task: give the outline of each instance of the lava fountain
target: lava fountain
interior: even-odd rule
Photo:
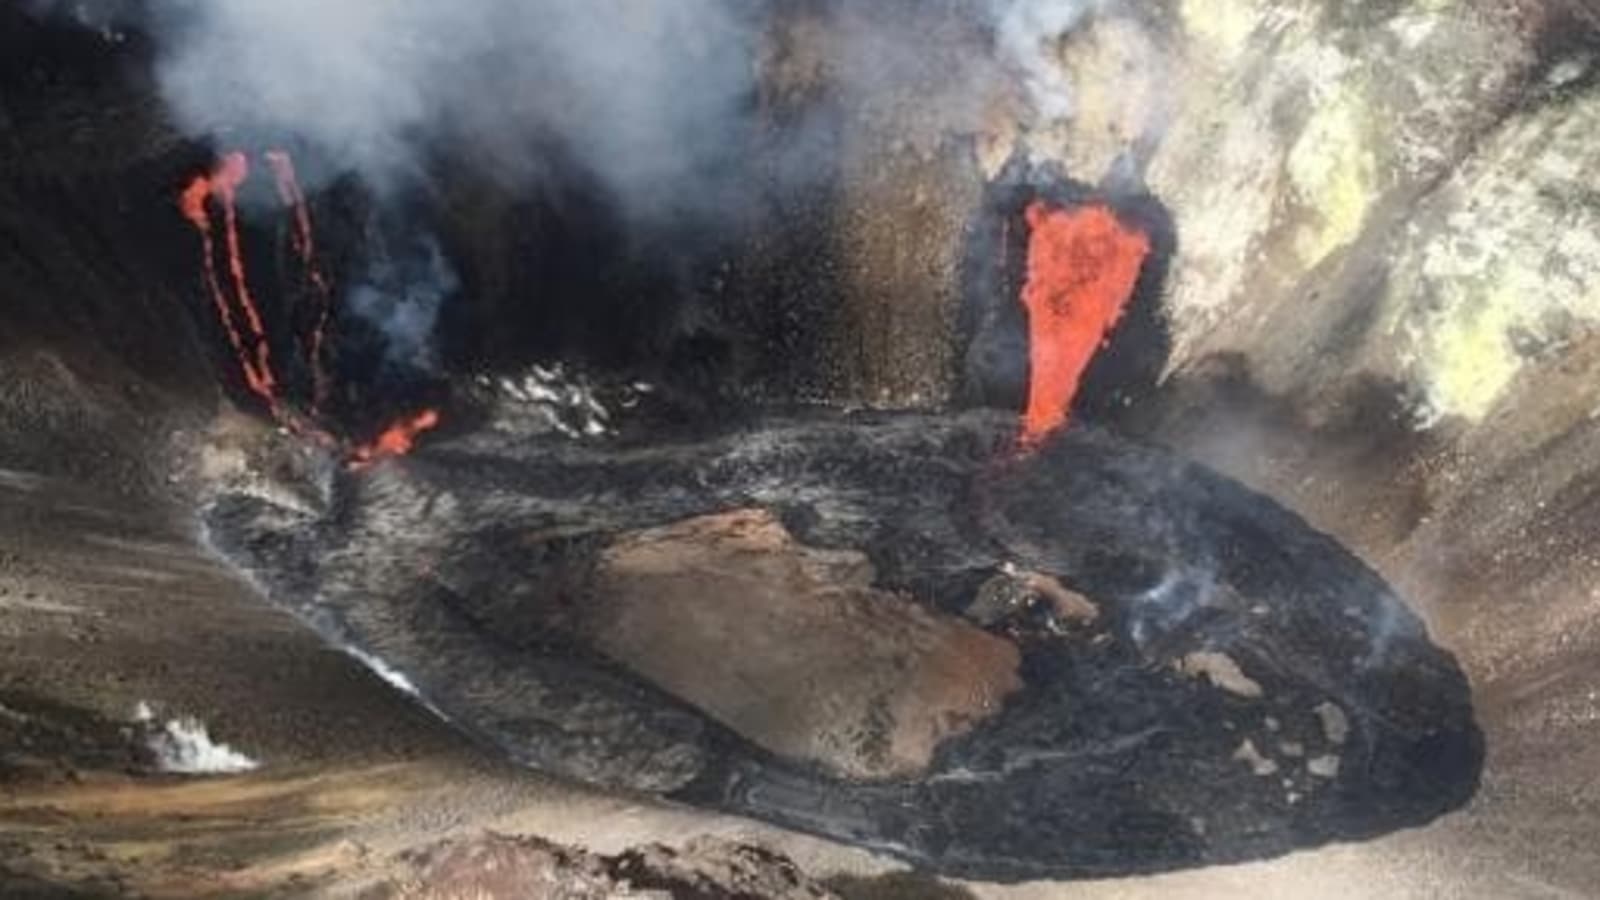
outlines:
[[[262,307],[251,291],[239,221],[238,193],[251,174],[248,155],[236,151],[225,154],[208,174],[196,175],[179,195],[179,209],[201,237],[202,281],[247,389],[265,405],[275,422],[325,447],[340,450],[351,468],[364,468],[384,458],[409,453],[420,434],[438,426],[442,417],[437,409],[424,409],[398,418],[369,440],[336,437],[325,411],[331,385],[328,338],[334,319],[332,284],[318,264],[313,219],[290,154],[273,149],[262,155],[274,176],[278,196],[290,216],[290,243],[304,270],[304,279],[314,304],[309,331],[298,337],[312,380],[311,396],[302,413],[287,394],[286,381],[274,368],[271,341]],[[218,265],[219,251],[228,272],[231,290],[224,288]]]
[[[1084,372],[1123,316],[1152,246],[1148,235],[1124,223],[1112,210],[1102,204],[1060,209],[1038,199],[1029,205],[1025,214],[1030,233],[1022,301],[1028,316],[1030,371],[1021,442],[1026,447],[1036,446],[1046,435],[1066,424]]]

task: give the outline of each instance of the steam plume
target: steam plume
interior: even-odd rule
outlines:
[[[1035,113],[1043,123],[1067,120],[1073,113],[1072,86],[1057,57],[1059,42],[1092,15],[1110,9],[1111,0],[991,0],[995,26],[997,48],[1002,58],[1017,70],[1025,86]]]
[[[432,370],[437,363],[432,337],[442,304],[459,286],[456,276],[436,242],[427,235],[411,236],[402,247],[394,248],[395,239],[387,238],[378,229],[370,229],[373,256],[364,279],[348,293],[348,309],[380,330],[385,335],[384,364],[397,372]]]
[[[578,154],[637,216],[710,211],[726,199],[725,173],[750,123],[757,47],[775,0],[483,0],[450,4],[432,0],[80,0],[27,0],[36,9],[51,10],[103,31],[118,23],[139,27],[157,41],[159,86],[178,124],[190,133],[235,146],[299,139],[311,151],[302,161],[321,160],[321,171],[302,171],[314,181],[355,171],[377,189],[403,184],[420,173],[430,147],[444,140],[482,153],[485,170],[507,179],[538,178],[544,165],[530,146],[554,138]],[[1059,41],[1092,15],[1108,11],[1114,0],[965,0],[993,28],[999,61],[1023,82],[1037,117],[1046,122],[1068,118],[1073,108],[1071,86],[1056,57]],[[874,46],[918,51],[914,12],[871,39]],[[851,85],[869,91],[890,85]]]
[[[674,212],[685,198],[706,198],[752,89],[751,48],[757,22],[744,5],[727,0],[675,0],[671,3],[639,3],[622,0],[481,0],[467,4],[411,0],[159,0],[146,21],[160,45],[158,83],[177,121],[189,132],[247,141],[256,136],[296,136],[330,164],[324,176],[354,171],[379,190],[407,183],[419,174],[430,150],[443,143],[472,149],[488,173],[510,180],[536,178],[543,167],[530,148],[555,138],[569,146],[640,215]]]

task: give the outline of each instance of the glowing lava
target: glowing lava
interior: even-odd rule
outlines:
[[[438,426],[441,420],[440,415],[436,410],[426,409],[394,423],[370,443],[354,448],[349,457],[350,467],[356,469],[364,468],[382,459],[403,455],[411,451],[419,435]]]
[[[202,241],[204,277],[219,319],[241,369],[246,385],[276,413],[279,401],[276,379],[271,369],[270,352],[263,321],[248,290],[237,221],[236,202],[237,188],[248,178],[248,161],[242,153],[227,154],[210,175],[197,176],[180,195],[180,208],[199,233]],[[232,277],[235,303],[230,303],[218,277],[213,227],[208,202],[214,199],[220,204],[228,269]]]
[[[274,174],[279,197],[292,214],[291,244],[303,264],[315,304],[314,323],[306,341],[305,351],[313,379],[312,416],[318,415],[326,399],[329,388],[329,377],[324,363],[323,350],[332,312],[331,292],[317,262],[313,227],[308,205],[299,183],[291,157],[283,150],[265,152],[264,158]]]
[[[1124,224],[1110,208],[1097,204],[1062,210],[1037,200],[1025,210],[1030,232],[1026,280],[1021,296],[1029,321],[1030,368],[1028,402],[1023,421],[1022,444],[1029,448],[1066,423],[1084,372],[1126,310],[1151,245],[1148,235]]]
[[[297,179],[291,158],[284,151],[271,151],[263,155],[276,180],[278,195],[292,216],[291,243],[304,268],[316,304],[310,333],[302,337],[313,382],[309,416],[301,413],[289,401],[272,366],[271,349],[264,318],[249,286],[237,212],[237,193],[249,176],[248,158],[240,152],[226,153],[209,174],[196,176],[178,196],[179,209],[200,235],[204,285],[248,389],[265,403],[274,419],[290,430],[331,450],[343,449],[350,468],[362,469],[380,460],[410,452],[419,435],[438,426],[442,418],[437,410],[427,409],[394,422],[367,444],[341,441],[317,422],[330,387],[325,357],[325,343],[332,318],[332,291],[317,262],[313,224],[306,199]],[[219,244],[215,233],[221,228],[221,254],[230,277],[231,291],[225,290],[218,266]]]

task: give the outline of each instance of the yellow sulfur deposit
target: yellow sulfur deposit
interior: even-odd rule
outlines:
[[[1251,35],[1263,20],[1255,3],[1244,0],[1182,0],[1180,10],[1186,33],[1203,44],[1207,53],[1225,61],[1237,56],[1245,49]]]
[[[1304,264],[1312,267],[1332,252],[1349,243],[1359,234],[1376,191],[1376,164],[1370,142],[1366,110],[1358,89],[1348,83],[1337,86],[1321,103],[1291,151],[1287,166],[1298,199],[1310,216],[1295,236],[1295,250]]]
[[[1482,420],[1489,412],[1500,394],[1517,375],[1521,362],[1508,338],[1508,332],[1515,323],[1514,297],[1495,293],[1471,310],[1464,309],[1440,319],[1433,332],[1427,336],[1423,363],[1429,402],[1436,413],[1462,416],[1474,421]]]

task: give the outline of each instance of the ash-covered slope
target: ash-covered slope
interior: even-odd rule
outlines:
[[[903,415],[771,422],[714,438],[651,446],[560,441],[484,429],[364,471],[332,474],[324,510],[290,509],[236,493],[215,499],[205,515],[212,542],[281,604],[461,728],[523,763],[583,780],[656,792],[892,852],[940,871],[995,879],[1126,874],[1262,857],[1423,823],[1464,803],[1475,790],[1483,752],[1463,674],[1400,601],[1363,563],[1268,499],[1169,454],[1083,428],[1057,435],[1035,455],[1015,456],[1008,419]],[[615,641],[606,592],[619,583],[610,550],[651,529],[741,510],[769,512],[807,553],[860,556],[837,586],[857,603],[876,604],[889,655],[894,616],[977,632],[964,613],[1006,573],[1036,572],[1088,597],[1097,611],[1078,620],[1023,610],[982,618],[989,635],[951,647],[975,647],[996,638],[1015,647],[1016,689],[940,733],[922,770],[879,778],[847,777],[817,758],[802,760],[728,710],[833,684],[831,696],[849,696],[848,668],[782,669],[746,685],[677,681],[650,642]],[[658,594],[683,615],[670,636],[704,634],[698,666],[715,668],[794,621],[792,582],[746,585],[724,603],[704,600],[727,585],[690,567],[656,574],[685,589]],[[865,743],[898,733],[892,688]],[[762,554],[750,550],[734,568],[762,571]],[[666,684],[699,683],[696,696],[671,696]],[[909,683],[926,664],[906,662]]]

